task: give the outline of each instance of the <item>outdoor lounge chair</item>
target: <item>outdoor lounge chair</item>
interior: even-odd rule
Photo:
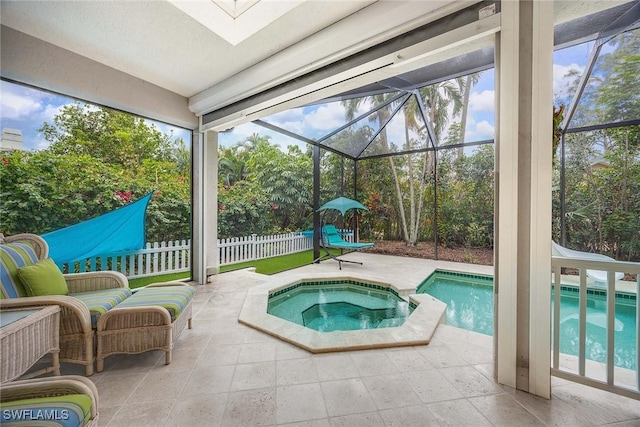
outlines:
[[[576,258],[599,261],[615,261],[614,259],[605,255],[592,253],[573,250],[563,247],[552,240],[552,251],[553,255],[569,258]],[[607,283],[607,271],[594,270],[588,269],[586,272],[588,277],[592,278],[594,282]],[[620,280],[624,278],[624,272],[615,272],[615,281]]]
[[[92,381],[83,377],[70,375],[69,376],[42,378],[10,382],[2,384],[2,393],[0,393],[0,413],[2,417],[1,424],[6,423],[13,426],[98,426],[98,390]]]
[[[374,246],[374,243],[353,243],[345,241],[339,233],[335,226],[329,223],[322,228],[322,232],[321,245],[324,249],[328,257],[338,261],[340,270],[342,262],[354,263],[362,265],[362,262],[341,259],[332,254],[328,249],[338,249],[352,251],[360,250]]]
[[[94,373],[94,345],[95,335],[94,330],[98,317],[124,300],[131,294],[126,277],[121,272],[107,271],[70,274],[62,274],[59,270],[55,271],[56,275],[62,275],[66,284],[66,289],[58,294],[44,292],[38,296],[28,296],[27,289],[19,275],[19,269],[31,266],[39,267],[40,262],[48,258],[48,245],[40,236],[26,233],[2,238],[0,242],[0,292],[0,308],[4,309],[56,305],[61,307],[60,324],[60,361],[78,364],[85,366],[87,377]],[[44,276],[46,280],[54,274]]]

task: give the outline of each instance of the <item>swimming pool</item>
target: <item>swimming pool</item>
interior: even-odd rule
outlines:
[[[401,326],[412,310],[408,301],[402,298],[392,289],[352,280],[337,281],[317,281],[303,282],[281,290],[270,295],[267,313],[320,332],[342,331],[380,328]]]
[[[447,324],[487,335],[493,335],[493,277],[437,270],[417,288],[417,292],[431,295],[447,304],[445,318]],[[629,369],[636,370],[636,295],[616,294],[615,343],[614,357],[615,365]],[[586,355],[588,359],[606,363],[606,291],[589,288],[587,298]],[[562,286],[561,291],[560,324],[560,352],[577,356],[579,347],[578,332],[578,288]]]

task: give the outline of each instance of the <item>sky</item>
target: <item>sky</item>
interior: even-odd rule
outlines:
[[[23,149],[30,151],[45,149],[49,144],[38,130],[46,123],[53,125],[55,115],[61,110],[64,105],[72,104],[79,101],[67,97],[5,81],[0,81],[0,128],[3,130],[7,128],[21,130],[23,139]],[[160,131],[166,134],[173,133],[173,139],[182,138],[188,145],[192,134],[189,130],[150,120],[145,120],[149,125],[153,125]]]
[[[285,129],[312,139],[317,139],[346,123],[344,111],[339,102],[325,104],[293,109],[264,118],[263,120]],[[495,94],[494,69],[483,71],[479,80],[473,87],[470,95],[465,142],[480,141],[495,138],[495,113],[494,100]],[[568,90],[571,80],[565,76],[572,70],[582,74],[594,43],[586,43],[554,52],[553,68],[554,76],[554,97],[558,102],[565,101],[571,95]],[[231,146],[256,133],[270,137],[270,141],[285,149],[289,145],[299,145],[302,149],[306,149],[306,144],[255,124],[249,123],[235,127],[232,131],[221,134],[219,138],[220,144],[224,146]],[[404,128],[401,120],[391,122],[388,128],[389,140],[404,141]],[[361,106],[358,114],[366,112],[365,106]],[[455,117],[448,123],[460,121],[460,117]]]
[[[47,147],[48,143],[38,130],[45,122],[53,125],[53,118],[64,105],[77,102],[70,98],[0,80],[0,128],[19,129],[22,133],[24,150],[39,150]],[[339,102],[292,109],[263,119],[278,126],[311,139],[318,139],[346,122],[344,109]],[[493,139],[495,134],[494,99],[494,69],[483,71],[477,84],[473,87],[470,95],[465,142]],[[584,69],[593,43],[587,43],[556,51],[554,55],[554,93],[557,99],[565,99],[568,95],[569,80],[565,77],[569,71],[575,70],[581,73]],[[305,151],[306,144],[295,139],[285,136],[252,123],[237,126],[230,131],[219,134],[219,141],[222,146],[231,146],[245,139],[255,133],[270,137],[270,141],[284,150],[290,145],[298,145]],[[404,140],[404,121],[400,118],[390,122],[387,129],[390,140],[402,145]],[[162,132],[167,133],[173,132],[174,138],[182,137],[188,144],[190,140],[190,132],[184,129],[149,120],[147,120]],[[358,114],[366,112],[368,105],[362,104]],[[460,117],[454,117],[448,123],[459,122]]]

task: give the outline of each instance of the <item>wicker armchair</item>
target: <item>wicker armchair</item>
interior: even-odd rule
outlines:
[[[87,426],[98,426],[98,390],[91,380],[78,376],[63,376],[26,380],[21,380],[2,384],[0,395],[0,405],[2,418],[0,423],[13,422],[17,425],[44,425],[37,421],[39,415],[37,411],[48,411],[48,416],[57,416],[72,423],[72,415],[77,414],[78,425]],[[21,424],[11,417],[15,415],[23,416]],[[25,419],[32,416],[33,420]]]
[[[8,298],[0,300],[0,308],[17,308],[52,305],[57,305],[61,307],[60,328],[60,361],[82,365],[86,367],[86,376],[93,375],[95,358],[94,349],[95,334],[92,324],[91,312],[86,304],[81,300],[71,295],[88,292],[124,288],[128,291],[128,282],[125,276],[119,272],[109,271],[69,274],[64,275],[70,295],[64,295]],[[25,243],[33,248],[38,260],[42,260],[48,257],[48,247],[46,241],[37,235],[29,234],[20,234],[4,238],[2,244]],[[4,275],[1,280],[5,281]]]

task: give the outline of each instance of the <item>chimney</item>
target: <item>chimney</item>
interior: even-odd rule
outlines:
[[[23,143],[22,134],[21,130],[6,128],[2,129],[2,136],[0,140],[0,151],[4,151],[23,150]]]

